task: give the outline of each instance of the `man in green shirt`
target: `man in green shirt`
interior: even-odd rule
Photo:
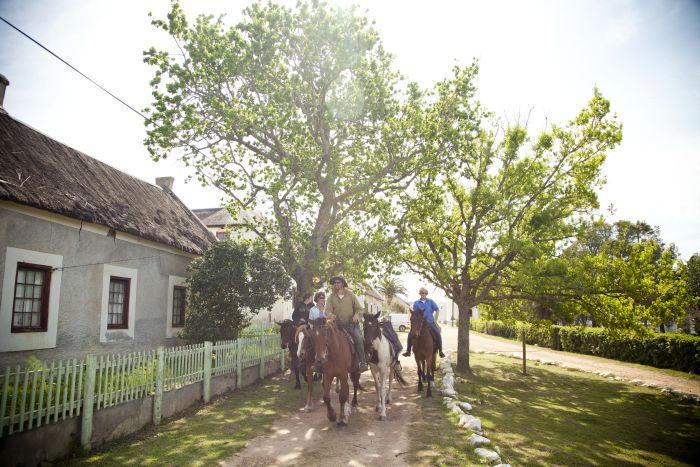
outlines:
[[[330,282],[333,287],[333,291],[327,300],[325,314],[328,319],[336,319],[340,327],[344,328],[352,335],[355,345],[358,360],[360,373],[368,369],[366,361],[366,357],[364,349],[364,340],[359,326],[364,308],[360,303],[356,296],[347,288],[348,285],[344,278],[336,276],[330,279]]]

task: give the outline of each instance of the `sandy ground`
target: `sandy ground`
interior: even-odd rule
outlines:
[[[700,381],[682,377],[678,377],[613,360],[599,358],[595,358],[528,345],[525,350],[528,360],[541,360],[545,362],[559,362],[562,367],[570,367],[589,372],[604,372],[609,373],[611,377],[616,377],[629,381],[635,380],[662,388],[666,387],[687,394],[700,395]],[[472,351],[479,351],[509,353],[522,357],[522,342],[506,342],[471,333],[470,338],[470,347]],[[457,329],[445,326],[442,332],[445,343],[444,348],[456,349],[457,343]]]
[[[305,413],[302,409],[305,402],[306,386],[299,393],[299,410],[292,413],[279,413],[279,419],[272,425],[271,433],[254,438],[245,449],[223,462],[223,466],[372,466],[406,466],[404,459],[408,449],[408,440],[406,428],[417,408],[417,382],[415,360],[402,357],[403,375],[409,385],[402,389],[395,381],[392,386],[392,405],[387,407],[387,421],[379,421],[374,410],[376,399],[374,384],[370,370],[362,374],[361,383],[367,392],[358,392],[358,407],[353,409],[347,428],[339,428],[327,419],[325,406],[322,401],[323,389],[319,383],[314,386],[315,405],[313,412]],[[331,398],[333,407],[339,412],[338,394],[332,389]],[[435,392],[434,397],[439,397],[439,392]],[[352,384],[350,395],[352,399]]]

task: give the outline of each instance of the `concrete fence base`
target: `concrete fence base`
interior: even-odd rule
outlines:
[[[27,431],[17,433],[0,439],[0,466],[36,466],[45,461],[51,461],[64,457],[80,450],[81,444],[81,417],[74,417]],[[96,447],[128,434],[136,432],[153,423],[154,403],[155,396],[148,396],[141,399],[131,401],[96,411],[92,414],[91,447]],[[283,369],[280,359],[266,361],[263,368],[258,364],[243,369],[240,373],[240,386],[236,372],[219,376],[212,376],[210,382],[210,395],[216,396],[240,387],[247,386],[259,380],[262,374],[269,375],[278,373]],[[170,417],[204,400],[205,390],[203,381],[162,393],[161,413],[163,418]]]

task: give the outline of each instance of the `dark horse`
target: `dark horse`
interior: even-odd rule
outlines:
[[[300,379],[299,375],[300,371],[300,364],[297,351],[297,344],[295,339],[296,327],[292,320],[287,319],[281,322],[275,322],[280,326],[281,346],[282,349],[288,349],[290,357],[290,371],[294,373],[295,377],[295,384],[294,389],[301,389]]]
[[[410,320],[414,355],[418,370],[418,392],[422,392],[423,388],[423,381],[427,386],[426,398],[432,398],[431,382],[434,380],[434,373],[437,351],[430,327],[426,322],[422,311],[411,311],[411,316]]]
[[[380,312],[374,314],[363,314],[365,347],[371,354],[368,361],[375,383],[377,402],[375,409],[379,414],[379,420],[387,420],[386,405],[391,404],[391,391],[392,379],[396,379],[403,387],[406,383],[400,372],[400,366],[396,358],[396,352],[389,339],[385,334],[384,325],[391,326],[391,323],[382,323],[378,320]]]
[[[360,375],[357,360],[353,355],[350,338],[334,321],[326,322],[325,318],[314,320],[311,334],[314,347],[315,361],[322,365],[323,371],[324,401],[326,405],[328,418],[331,422],[336,421],[336,413],[331,404],[330,395],[332,378],[337,378],[340,384],[339,400],[340,406],[340,419],[337,426],[346,426],[352,409],[348,403],[349,393],[348,375],[350,374],[354,387],[354,396],[352,400],[352,406],[357,406],[357,391],[360,386],[359,381]]]

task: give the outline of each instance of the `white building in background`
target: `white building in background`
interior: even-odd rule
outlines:
[[[220,207],[217,208],[195,209],[191,210],[207,228],[215,235],[218,240],[223,240],[234,233],[248,239],[254,239],[257,234],[245,229],[245,225],[255,219],[255,215],[248,212],[241,212],[235,219],[226,208]],[[251,322],[255,323],[281,321],[285,319],[290,319],[293,311],[293,301],[280,299],[273,306],[271,310],[260,310]]]

